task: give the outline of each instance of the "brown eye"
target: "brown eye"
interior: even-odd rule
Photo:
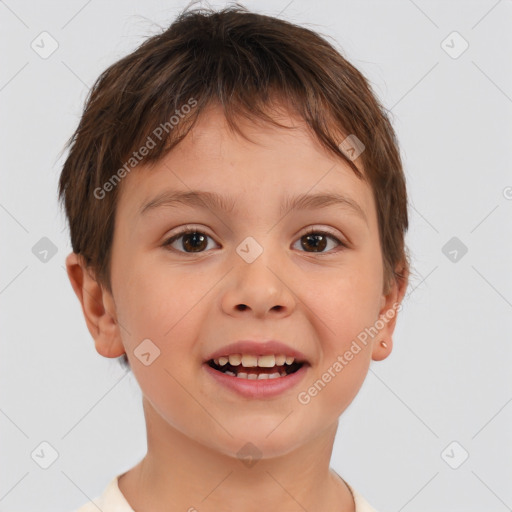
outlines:
[[[300,237],[301,247],[307,252],[319,253],[330,252],[325,250],[329,244],[329,240],[332,240],[336,242],[336,246],[346,246],[339,239],[329,233],[321,231],[315,230],[311,230]]]
[[[327,236],[320,234],[312,234],[308,235],[303,235],[302,240],[301,246],[306,249],[307,248],[313,248],[315,252],[323,252],[327,244]]]
[[[182,236],[183,240],[182,243],[183,248],[191,252],[199,252],[206,248],[207,244],[205,236],[200,233],[195,232],[193,233],[186,234]]]
[[[191,253],[204,252],[208,245],[208,241],[209,236],[196,230],[188,230],[177,234],[165,241],[163,245],[164,247],[171,246],[177,241],[182,238],[181,243],[177,244],[178,248],[174,247],[172,249],[180,252]]]

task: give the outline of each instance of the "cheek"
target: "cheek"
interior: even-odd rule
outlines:
[[[324,372],[319,380],[326,385],[320,399],[322,402],[321,409],[332,411],[334,416],[339,416],[347,408],[357,395],[366,377],[370,363],[369,356],[369,350],[364,348],[357,354],[353,355],[354,358],[344,364],[338,361],[339,365],[333,365],[329,371]]]
[[[204,309],[207,302],[206,297],[218,278],[214,275],[202,275],[197,272],[193,274],[186,269],[171,268],[165,264],[153,262],[146,263],[142,261],[134,264],[132,268],[137,269],[130,277],[120,294],[123,298],[122,315],[127,332],[121,332],[126,349],[132,353],[144,339],[150,339],[158,348],[160,352],[158,360],[165,367],[173,367],[179,372],[184,372],[188,365],[196,366],[200,361],[199,348],[195,342],[200,336],[201,327],[206,314]]]
[[[124,323],[130,335],[128,340],[131,345],[139,343],[145,338],[152,339],[162,350],[167,346],[174,333],[182,327],[182,321],[186,319],[187,314],[192,308],[191,303],[199,301],[189,280],[178,272],[172,272],[156,265],[133,261],[130,266],[132,270],[127,278],[119,288],[119,295],[122,299],[118,306],[120,320]]]
[[[325,281],[323,287],[318,287],[318,278],[315,279],[315,286],[310,287],[317,291],[313,294],[309,295],[316,305],[315,312],[324,321],[330,336],[347,341],[347,338],[357,335],[358,331],[371,324],[378,318],[381,296],[381,275],[377,266],[363,265],[360,261],[358,265],[350,265],[331,275]]]
[[[371,360],[371,343],[375,332],[372,328],[378,319],[381,294],[381,270],[378,259],[361,254],[356,261],[334,273],[321,289],[313,288],[318,291],[309,298],[314,302],[311,307],[316,314],[315,327],[321,338],[321,358],[315,378],[315,388],[312,393],[318,393],[317,403],[333,414],[338,413],[346,408],[356,395],[366,377]]]

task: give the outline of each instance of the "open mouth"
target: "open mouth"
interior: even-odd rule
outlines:
[[[235,356],[224,357],[209,360],[208,365],[212,368],[220,372],[233,377],[252,380],[276,379],[285,377],[298,371],[307,362],[301,361],[296,361],[291,357],[285,358],[285,356],[247,356],[233,355]]]

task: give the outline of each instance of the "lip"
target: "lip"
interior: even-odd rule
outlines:
[[[261,356],[274,354],[279,355],[283,354],[288,357],[294,357],[297,362],[302,362],[309,363],[305,355],[299,351],[281,342],[275,340],[263,341],[241,340],[236,342],[226,345],[207,356],[205,362],[234,354]]]
[[[272,379],[258,380],[251,380],[225,374],[211,367],[208,363],[204,363],[202,367],[215,381],[226,388],[247,398],[260,399],[275,397],[291,389],[299,384],[303,379],[310,366],[308,363],[304,363],[297,371],[284,377]]]

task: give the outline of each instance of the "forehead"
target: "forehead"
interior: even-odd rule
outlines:
[[[156,163],[145,165],[143,161],[124,179],[117,209],[135,220],[144,205],[159,193],[169,188],[181,191],[201,189],[234,198],[238,197],[237,207],[251,204],[251,199],[269,202],[271,197],[276,196],[279,203],[286,197],[323,192],[341,193],[354,199],[370,217],[374,208],[371,191],[367,183],[359,179],[344,160],[329,153],[308,128],[304,121],[283,109],[274,111],[273,116],[279,123],[292,128],[282,128],[257,120],[238,118],[237,123],[250,141],[231,129],[220,107],[209,107],[200,116],[194,127],[176,147]],[[364,170],[359,162],[355,163],[363,174]]]

